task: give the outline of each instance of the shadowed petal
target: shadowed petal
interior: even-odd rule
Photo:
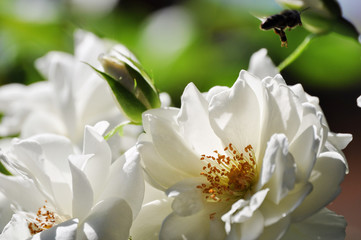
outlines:
[[[203,198],[202,191],[196,187],[204,182],[200,176],[199,178],[189,178],[178,182],[166,191],[167,197],[175,197],[175,198],[172,204],[173,211],[180,216],[187,216],[192,215],[203,209]]]
[[[207,240],[210,238],[209,233],[210,223],[209,214],[203,211],[201,211],[193,215],[185,217],[181,217],[174,213],[170,214],[164,221],[161,229],[159,239],[162,240],[190,239]]]
[[[239,78],[233,86],[228,90],[219,93],[212,98],[209,109],[209,116],[211,125],[214,131],[224,144],[232,143],[236,147],[241,149],[251,144],[257,153],[259,151],[258,144],[260,132],[262,111],[260,105],[260,101],[257,96],[258,92],[253,91],[257,88],[249,85],[248,82],[261,85],[260,81],[251,75],[243,71],[242,71]],[[258,94],[263,96],[263,93]]]
[[[200,154],[195,152],[194,150],[189,147],[189,143],[183,138],[174,126],[172,126],[172,123],[159,118],[155,116],[149,116],[150,127],[152,135],[153,145],[156,150],[161,157],[168,163],[172,166],[187,174],[190,174],[198,176],[199,172],[202,167],[201,160],[199,162]]]
[[[10,221],[5,227],[0,236],[0,240],[23,240],[28,238],[32,236],[31,235],[26,221],[21,215],[15,214],[14,214],[11,219]]]
[[[118,159],[111,165],[110,174],[108,180],[103,188],[104,190],[99,200],[103,200],[109,198],[121,198],[128,202],[130,206],[133,213],[133,217],[135,218],[140,210],[144,195],[144,185],[143,172],[140,163],[140,158],[138,153],[135,147],[134,146]]]
[[[128,240],[130,227],[131,227],[133,217],[131,209],[127,202],[125,200],[116,198],[111,198],[103,201],[99,203],[92,209],[90,214],[84,221],[81,226],[82,231],[78,232],[80,235],[79,239],[84,239],[80,236],[85,236],[89,239],[96,239],[119,240]]]
[[[302,240],[306,239],[311,240],[341,240],[345,239],[345,234],[346,222],[344,218],[325,208],[319,212],[301,222],[292,224],[289,230],[281,240]]]
[[[70,168],[72,175],[73,198],[72,205],[73,206],[72,211],[72,215],[77,218],[82,219],[87,215],[93,205],[93,192],[90,183],[85,174],[72,162],[75,162],[79,159],[75,156],[69,159]]]
[[[180,131],[184,137],[185,141],[190,145],[190,148],[194,148],[195,151],[200,154],[208,154],[212,153],[214,149],[219,149],[223,148],[222,144],[218,138],[214,133],[209,122],[208,109],[208,103],[198,90],[194,85],[195,84],[190,83],[185,89],[182,98],[182,104],[180,112],[178,116],[178,122],[180,126]]]
[[[310,180],[313,186],[313,190],[300,206],[298,207],[292,215],[293,219],[297,220],[301,220],[313,214],[321,209],[331,202],[339,194],[340,190],[340,184],[344,178],[346,169],[346,167],[343,162],[343,157],[339,154],[335,152],[327,152],[321,154],[316,163],[313,170]]]
[[[131,230],[131,235],[133,239],[138,239],[159,240],[159,234],[163,220],[172,212],[171,206],[172,198],[164,198],[159,200],[155,200],[147,204],[143,205],[141,210],[139,214],[133,223]]]
[[[77,234],[78,220],[76,219],[72,219],[67,221],[66,221],[55,226],[47,230],[35,235],[30,239],[33,240],[51,240],[49,239],[56,240],[76,240],[77,238]]]

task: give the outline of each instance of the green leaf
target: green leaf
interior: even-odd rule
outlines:
[[[3,175],[11,176],[12,175],[6,168],[2,163],[1,161],[0,164],[0,173],[5,174]]]
[[[142,113],[147,110],[147,107],[139,100],[138,100],[134,94],[126,89],[120,82],[109,75],[108,74],[98,70],[95,68],[89,65],[91,67],[97,72],[106,80],[112,91],[118,103],[120,108],[123,112],[128,118],[129,119],[136,124],[141,124],[142,120]]]

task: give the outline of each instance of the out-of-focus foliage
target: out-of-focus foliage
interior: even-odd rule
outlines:
[[[202,90],[206,90],[215,85],[232,85],[241,69],[247,69],[250,55],[261,48],[267,48],[270,56],[277,65],[291,53],[309,33],[304,27],[298,27],[287,33],[288,48],[281,48],[279,37],[271,31],[261,31],[259,27],[261,22],[254,15],[268,16],[282,11],[281,7],[272,1],[201,0],[195,1],[188,0],[178,1],[138,1],[122,0],[111,12],[102,15],[81,13],[71,10],[68,4],[59,3],[52,17],[48,17],[42,21],[30,21],[20,17],[15,9],[14,0],[1,0],[0,5],[0,84],[12,82],[22,82],[26,84],[43,79],[34,69],[33,64],[35,59],[52,50],[72,52],[72,34],[75,28],[80,28],[91,31],[100,36],[115,40],[124,44],[135,53],[144,67],[154,80],[158,89],[169,93],[176,104],[183,89],[187,83],[194,82]],[[326,88],[353,88],[360,85],[361,67],[361,50],[360,43],[348,37],[333,33],[315,39],[301,56],[291,65],[283,71],[287,81],[298,82],[311,86]]]
[[[347,20],[342,16],[342,12],[341,8],[339,4],[336,0],[275,0],[281,5],[287,8],[295,9],[299,10],[302,15],[304,25],[306,29],[317,34],[326,34],[333,31],[353,38],[357,39],[359,35],[354,25]]]

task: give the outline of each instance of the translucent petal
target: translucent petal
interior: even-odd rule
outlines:
[[[72,157],[69,161],[70,169],[72,174],[73,192],[72,206],[73,206],[72,212],[72,216],[80,219],[81,220],[85,218],[88,214],[93,205],[93,191],[91,185],[83,171],[80,170],[74,163],[77,159]]]
[[[127,152],[114,162],[111,166],[109,178],[103,187],[103,191],[101,195],[99,200],[104,200],[108,198],[121,198],[127,201],[130,206],[133,213],[133,217],[135,218],[140,210],[143,201],[144,193],[144,183],[143,172],[140,163],[140,158],[139,154],[134,147],[127,151]]]
[[[259,238],[258,240],[268,240],[272,239],[273,240],[277,240],[281,238],[287,230],[289,226],[291,221],[290,222],[291,217],[289,216],[287,216],[280,219],[280,220],[273,224],[269,226],[264,228],[264,230],[262,234]]]
[[[263,137],[266,138],[266,141],[275,133],[281,132],[284,133],[289,141],[292,141],[299,127],[301,120],[303,110],[301,104],[299,100],[292,91],[285,83],[281,75],[278,75],[273,78],[268,78],[263,80],[268,92],[267,108],[269,111],[268,119],[264,126],[262,130]]]
[[[252,54],[249,65],[248,71],[253,74],[262,79],[269,76],[269,77],[273,77],[277,74],[279,73],[278,70],[270,58],[267,54],[267,49],[263,48]]]
[[[345,235],[346,222],[344,218],[325,208],[322,209],[322,210],[301,222],[296,223],[292,224],[288,231],[282,239],[283,240],[302,240],[306,239],[313,240],[341,240],[345,239]]]
[[[23,140],[13,144],[11,151],[11,155],[13,161],[10,165],[14,164],[17,170],[26,176],[34,180],[35,184],[39,184],[44,193],[52,195],[53,191],[50,178],[45,171],[46,159],[42,157],[43,151],[40,145],[34,140]]]
[[[45,239],[64,240],[76,240],[77,238],[77,234],[78,220],[76,219],[71,219],[69,220],[61,223],[47,230],[35,235],[30,239],[33,240],[41,240]]]
[[[262,95],[263,93],[254,92],[253,88],[247,82],[251,82],[262,85],[260,81],[242,70],[239,78],[231,89],[219,93],[212,98],[209,109],[210,120],[212,128],[225,145],[231,143],[238,148],[242,149],[250,144],[252,145],[256,152],[260,150],[257,147],[260,133],[262,111],[258,97],[258,95]],[[246,82],[245,78],[249,79]]]
[[[262,184],[265,183],[265,187],[270,189],[269,193],[267,198],[277,204],[293,189],[296,179],[296,166],[294,160],[292,156],[288,151],[288,143],[286,137],[282,134],[274,134],[268,144],[264,159],[264,163],[261,175],[259,185],[260,183],[262,188]]]
[[[117,118],[117,123],[121,122],[125,118],[119,110],[116,105],[113,98],[111,91],[109,87],[104,80],[99,77],[96,73],[95,73],[88,78],[88,82],[84,84],[81,88],[76,91],[77,93],[74,100],[76,105],[79,118],[79,122],[83,125],[89,124],[90,126],[96,122],[101,121],[105,119],[109,121],[113,118]],[[89,66],[86,67],[90,68]]]
[[[247,221],[252,217],[254,213],[262,204],[266,197],[269,190],[267,188],[256,193],[252,196],[250,200],[247,200],[241,199],[236,202],[232,204],[231,210],[224,214],[221,219],[225,222],[225,229],[228,234],[235,230],[234,229],[232,230],[234,222],[235,223],[243,223]],[[232,235],[234,234],[233,232]]]
[[[70,138],[74,138],[78,126],[75,106],[74,103],[74,95],[72,85],[72,78],[74,62],[68,60],[68,59],[61,56],[57,56],[49,66],[49,81],[51,81],[53,85],[56,98],[58,102],[61,114],[62,119],[67,129],[67,133]]]
[[[79,234],[80,234],[79,239],[84,239],[85,235],[87,239],[107,239],[128,240],[130,227],[131,227],[133,217],[131,209],[127,202],[125,200],[116,198],[111,198],[103,201],[97,204],[92,210],[90,214],[84,221],[80,227],[82,230]]]
[[[172,166],[186,173],[196,176],[198,176],[202,168],[202,164],[200,160],[200,154],[191,149],[188,142],[182,137],[175,127],[171,125],[172,123],[168,121],[165,121],[154,116],[150,121],[150,125],[152,138],[154,147],[162,158],[164,162],[165,161]]]
[[[150,124],[153,118],[153,116],[155,116],[160,119],[164,119],[166,121],[172,122],[172,124],[176,125],[176,121],[177,115],[178,115],[180,110],[178,108],[174,108],[170,107],[168,108],[160,108],[148,110],[143,113],[142,117],[143,127],[145,132],[149,134],[151,133]]]
[[[39,58],[35,61],[35,65],[37,69],[45,78],[49,78],[52,73],[50,72],[54,70],[50,67],[53,65],[58,63],[60,58],[64,61],[69,63],[69,65],[74,65],[74,59],[72,55],[67,53],[53,51],[48,53],[44,56],[40,58]]]
[[[64,126],[64,122],[60,119],[58,115],[54,115],[54,113],[47,111],[48,112],[42,111],[34,111],[29,114],[23,123],[21,127],[21,137],[23,138],[27,138],[33,136],[37,134],[48,133],[52,133],[61,135],[65,135],[67,134],[67,130],[65,124]]]
[[[313,186],[313,191],[307,197],[303,202],[295,211],[292,215],[293,219],[297,220],[301,220],[313,214],[330,203],[340,192],[340,185],[345,175],[346,167],[342,159],[344,158],[336,152],[327,152],[321,154],[317,160],[312,173],[310,180]]]
[[[137,144],[137,148],[140,154],[145,166],[145,174],[149,176],[154,183],[154,187],[156,187],[160,189],[165,190],[179,181],[185,178],[193,177],[187,173],[180,170],[172,166],[162,158],[159,154],[155,149],[152,143],[148,142],[140,142]]]
[[[229,90],[229,87],[221,86],[216,86],[212,87],[208,92],[203,93],[204,96],[207,101],[207,102],[211,102],[211,100],[213,97],[214,96],[221,92],[228,90]]]
[[[53,191],[54,202],[58,209],[58,211],[62,211],[63,214],[70,215],[72,210],[71,204],[71,198],[68,197],[72,195],[71,188],[71,175],[68,160],[67,162],[68,155],[73,154],[73,147],[70,141],[66,138],[62,136],[47,134],[40,134],[42,135],[37,135],[31,138],[41,145],[45,159],[46,159],[42,165],[43,169],[42,171],[49,177],[50,181]]]
[[[260,211],[255,211],[250,219],[249,219],[245,222],[241,224],[240,225],[241,229],[240,231],[241,233],[240,240],[249,240],[258,239],[258,238],[261,234],[263,232],[264,226],[264,220],[262,214],[261,215]]]
[[[207,240],[210,238],[209,234],[210,222],[209,215],[205,211],[201,211],[196,214],[190,216],[184,217],[179,216],[174,213],[171,214],[165,219],[161,228],[159,239],[162,240],[188,239]]]
[[[0,193],[0,232],[2,232],[4,228],[8,223],[12,217],[13,213],[13,211],[10,207],[10,202],[8,198],[2,193]]]
[[[285,217],[295,210],[304,200],[311,191],[313,186],[309,183],[305,184],[300,184],[296,185],[294,189],[284,198],[280,202],[280,203],[276,205],[271,201],[264,201],[260,209],[261,210],[265,220],[265,226],[271,225],[277,222],[281,219]]]
[[[172,198],[162,198],[164,199],[155,200],[143,206],[138,216],[133,223],[131,230],[131,235],[133,239],[140,239],[159,240],[159,234],[163,220],[172,212],[171,206]]]
[[[166,191],[168,197],[175,197],[175,198],[172,204],[173,211],[180,216],[187,216],[192,215],[203,209],[203,205],[204,197],[201,190],[196,187],[204,182],[203,178],[199,177],[200,178],[189,178],[178,182]]]
[[[185,89],[181,99],[182,103],[181,109],[177,119],[178,121],[181,134],[183,135],[186,142],[190,145],[189,147],[194,149],[196,153],[203,154],[209,154],[217,149],[222,149],[223,147],[219,139],[214,133],[212,129],[209,121],[208,110],[208,103],[206,100],[194,85],[195,84],[190,83]]]
[[[31,235],[26,221],[23,217],[23,216],[18,214],[14,214],[11,219],[10,221],[5,227],[0,236],[0,240],[10,240],[8,239],[15,240],[22,240],[27,239],[32,236]]]
[[[316,135],[316,130],[314,126],[310,126],[310,127],[303,131],[301,135],[300,135],[290,144],[289,151],[293,155],[295,162],[297,166],[297,181],[307,182],[309,178],[312,170],[317,158],[317,153],[319,146],[320,142]]]
[[[83,154],[94,154],[84,165],[82,170],[85,174],[92,187],[94,194],[94,198],[99,197],[104,188],[105,183],[109,175],[110,167],[112,159],[110,147],[109,146],[103,137],[96,132],[96,128],[88,126],[86,126],[84,133],[84,141]]]

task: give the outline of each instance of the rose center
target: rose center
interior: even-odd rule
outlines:
[[[49,208],[46,204],[41,207],[37,210],[36,216],[28,217],[27,219],[29,231],[30,231],[31,235],[34,235],[50,228],[64,221],[63,220],[56,212],[55,212],[49,209]]]
[[[203,170],[200,174],[206,178],[207,182],[197,186],[197,188],[200,188],[205,196],[206,200],[210,202],[217,202],[241,199],[251,190],[257,179],[257,167],[253,147],[250,145],[244,148],[244,151],[240,152],[230,143],[224,150],[223,155],[216,150],[214,152],[217,156],[212,156],[202,155],[200,160],[205,162]]]

